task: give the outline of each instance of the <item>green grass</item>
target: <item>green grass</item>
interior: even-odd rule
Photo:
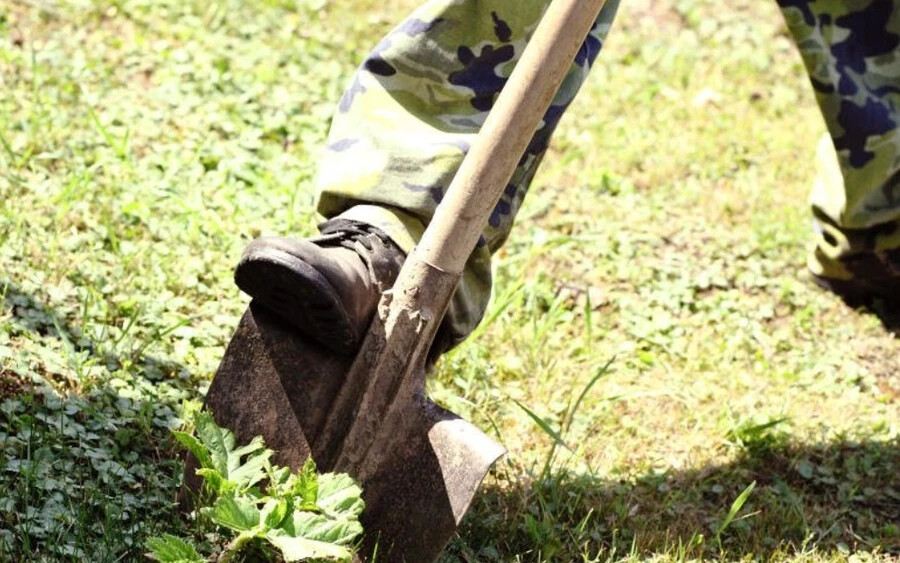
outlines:
[[[488,325],[441,363],[430,385],[434,398],[498,436],[511,452],[493,471],[445,557],[450,561],[564,561],[734,559],[821,561],[888,559],[900,553],[900,356],[896,339],[873,315],[849,309],[808,282],[804,267],[810,231],[805,196],[815,174],[815,144],[824,130],[799,60],[773,2],[627,2],[589,83],[565,120],[509,242],[497,257],[497,287]],[[173,506],[182,468],[169,433],[199,402],[246,301],[231,283],[231,269],[244,243],[263,233],[310,234],[315,226],[311,180],[334,102],[367,48],[417,2],[226,0],[217,3],[133,0],[50,3],[16,0],[0,4],[0,529],[0,560],[136,560],[145,536],[192,527]],[[728,521],[734,501],[754,481],[757,485]]]

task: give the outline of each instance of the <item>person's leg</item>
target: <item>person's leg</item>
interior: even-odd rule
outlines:
[[[550,0],[430,0],[384,38],[363,63],[338,105],[325,154],[320,163],[317,182],[320,192],[318,210],[327,220],[322,233],[339,232],[348,225],[372,226],[384,234],[406,254],[421,235],[543,13]],[[443,350],[457,343],[473,330],[483,316],[491,290],[490,256],[506,239],[554,129],[580,87],[600,49],[616,13],[619,0],[608,0],[538,131],[533,138],[469,262],[438,337],[437,347]],[[252,295],[265,294],[265,280],[246,290]],[[252,270],[253,263],[245,260],[245,270]],[[261,242],[256,250],[264,251],[267,243]]]
[[[900,121],[900,0],[779,0],[785,19],[803,58],[830,134],[819,146],[820,173],[810,197],[817,231],[816,246],[809,263],[810,269],[819,283],[856,302],[876,297],[898,300],[900,285]]]

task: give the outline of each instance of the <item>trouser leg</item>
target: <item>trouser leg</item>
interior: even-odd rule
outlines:
[[[810,198],[817,231],[816,246],[810,258],[810,268],[814,275],[833,280],[874,280],[896,278],[900,273],[900,112],[900,0],[779,0],[785,19],[801,53],[829,132],[819,147],[820,171]]]
[[[326,217],[354,220],[379,227],[408,253],[423,232],[500,90],[501,90],[550,0],[429,0],[386,36],[366,58],[339,103],[317,179],[320,213]],[[483,316],[491,290],[490,255],[504,243],[556,125],[578,91],[602,45],[617,10],[618,0],[608,0],[520,163],[486,227],[453,298],[441,332],[446,345],[455,344],[472,331]]]

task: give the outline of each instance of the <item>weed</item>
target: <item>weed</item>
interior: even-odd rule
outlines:
[[[216,424],[208,411],[195,412],[193,420],[196,435],[178,431],[174,432],[176,439],[194,455],[200,466],[195,472],[203,479],[200,514],[210,522],[230,532],[223,539],[229,543],[219,547],[217,560],[229,561],[242,554],[257,553],[269,559],[277,552],[285,561],[350,561],[353,555],[352,542],[363,532],[357,518],[364,508],[360,489],[347,474],[317,474],[315,464],[310,458],[296,474],[284,467],[274,466],[268,461],[274,451],[266,448],[260,436],[237,448],[235,434]],[[200,563],[206,561],[188,541],[168,533],[147,539],[147,545],[156,560],[165,563]]]

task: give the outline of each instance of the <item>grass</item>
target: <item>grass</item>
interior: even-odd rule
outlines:
[[[450,561],[567,561],[729,559],[809,561],[887,560],[900,554],[900,356],[896,339],[873,315],[853,310],[812,286],[803,269],[810,234],[805,195],[815,173],[815,142],[824,131],[801,65],[773,2],[627,2],[589,83],[564,122],[507,246],[496,256],[497,286],[489,320],[469,342],[443,360],[430,384],[434,398],[498,436],[511,453],[496,466],[444,558]],[[199,402],[246,301],[231,284],[231,269],[245,242],[262,233],[310,234],[315,224],[311,178],[335,100],[367,48],[417,2],[226,0],[217,3],[132,0],[53,3],[16,0],[0,5],[0,435],[0,560],[139,560],[146,535],[190,528],[173,507],[181,468],[170,432]],[[734,502],[755,482],[741,507]]]

